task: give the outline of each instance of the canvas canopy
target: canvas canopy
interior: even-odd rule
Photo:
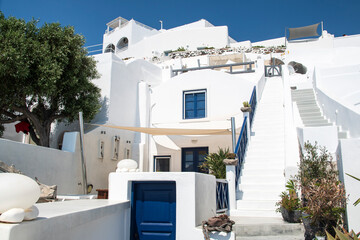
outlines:
[[[317,34],[317,29],[320,23],[316,23],[318,24],[315,24],[303,27],[295,28],[288,28],[289,30],[289,36],[288,40],[296,39],[301,38],[308,37],[319,36],[318,32]]]
[[[155,135],[228,135],[232,132],[228,129],[187,129],[165,128],[152,128],[140,127],[136,127],[118,126],[110,125],[90,124],[92,125],[106,127],[132,131],[144,133]]]

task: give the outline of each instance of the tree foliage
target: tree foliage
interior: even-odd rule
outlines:
[[[205,159],[204,163],[200,166],[200,168],[206,171],[210,171],[208,172],[216,177],[216,178],[221,179],[225,179],[226,177],[226,167],[223,161],[225,159],[226,159],[229,153],[229,148],[224,149],[220,148],[219,148],[217,153],[211,153],[206,156]]]
[[[50,126],[56,120],[68,119],[70,122],[77,118],[78,111],[82,111],[85,119],[92,119],[100,108],[100,90],[90,81],[98,77],[95,60],[87,55],[87,51],[83,46],[85,41],[82,35],[76,34],[73,27],[69,26],[63,27],[58,23],[46,23],[38,28],[36,20],[27,21],[11,17],[7,18],[0,12],[0,125],[20,121],[28,121],[30,125],[30,135],[35,143],[42,146],[49,146]]]

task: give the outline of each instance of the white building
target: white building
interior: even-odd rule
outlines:
[[[287,179],[296,173],[299,159],[298,139],[301,144],[307,140],[316,141],[321,145],[325,145],[338,161],[340,172],[352,202],[360,195],[356,183],[343,173],[360,176],[360,162],[355,158],[360,152],[359,109],[360,87],[358,80],[360,62],[357,56],[360,51],[360,35],[336,38],[324,31],[321,37],[313,41],[288,41],[286,51],[266,55],[251,53],[251,42],[238,43],[229,36],[227,26],[214,26],[204,19],[168,30],[163,29],[157,30],[133,20],[129,21],[120,17],[107,24],[108,28],[104,35],[102,53],[94,56],[98,62],[97,67],[101,77],[93,81],[102,89],[103,109],[91,123],[108,126],[85,125],[85,153],[88,183],[93,184],[95,189],[108,187],[108,174],[115,171],[117,162],[130,157],[138,162],[140,171],[146,172],[167,171],[172,172],[199,171],[198,167],[207,153],[216,152],[219,147],[232,149],[231,127],[230,118],[234,116],[238,139],[243,123],[243,114],[240,110],[244,101],[249,101],[255,88],[258,103],[251,130],[248,126],[249,143],[239,184],[230,195],[230,214],[245,216],[277,216],[274,205]],[[48,179],[49,185],[58,183],[60,193],[81,194],[81,179],[71,177],[81,172],[79,162],[68,160],[66,168],[62,168],[62,160],[57,159],[57,152],[49,153],[54,159],[48,160],[49,169],[73,169],[74,173],[64,174],[67,178],[60,180],[40,172],[35,168],[28,169],[19,159],[24,153],[17,143],[1,140],[0,147],[18,149],[10,158],[3,150],[0,159],[8,159],[23,171],[31,176]],[[69,159],[79,159],[78,135],[66,131],[79,129],[74,126],[57,126],[53,136],[53,147],[62,142],[62,150],[73,152]],[[270,59],[270,55],[285,62],[281,77],[265,78],[264,63]],[[310,106],[303,107],[291,89],[306,90],[316,95]],[[348,204],[348,218],[351,227],[360,222],[358,210]],[[294,73],[289,64],[292,60],[301,63],[307,68],[306,74]],[[319,119],[304,117],[308,109],[319,112]],[[276,39],[255,44],[284,44],[283,39]],[[195,131],[219,130],[223,133],[214,135]],[[239,64],[255,60],[244,66]],[[173,133],[174,128],[178,130],[178,134]]]

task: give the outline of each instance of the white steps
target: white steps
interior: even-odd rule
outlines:
[[[264,217],[280,217],[279,213],[275,212],[276,208],[275,203],[279,200],[279,196],[285,188],[284,169],[284,160],[285,156],[284,141],[284,121],[283,94],[281,78],[272,77],[267,80],[261,100],[258,104],[254,117],[253,124],[251,131],[251,139],[249,143],[244,162],[241,175],[239,179],[239,186],[237,190],[237,209],[231,211],[231,216]]]

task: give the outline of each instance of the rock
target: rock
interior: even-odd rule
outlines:
[[[131,169],[136,169],[138,166],[137,162],[135,160],[129,159],[124,159],[118,162],[120,163],[117,164],[117,168],[120,169],[124,168]]]
[[[305,74],[306,74],[307,70],[307,69],[303,64],[293,61],[292,61],[287,64],[291,66],[294,68],[294,69],[296,73]]]
[[[36,203],[40,196],[40,188],[38,184],[32,179],[26,176],[20,174],[12,173],[0,173],[0,213],[3,213],[10,209],[17,208],[27,209]]]
[[[0,215],[0,222],[11,223],[19,223],[23,221],[24,219],[25,213],[24,209],[20,208],[13,208],[4,212]]]
[[[33,206],[25,210],[25,213],[24,220],[28,220],[27,221],[35,219],[39,215],[39,211],[37,207],[33,205]]]

